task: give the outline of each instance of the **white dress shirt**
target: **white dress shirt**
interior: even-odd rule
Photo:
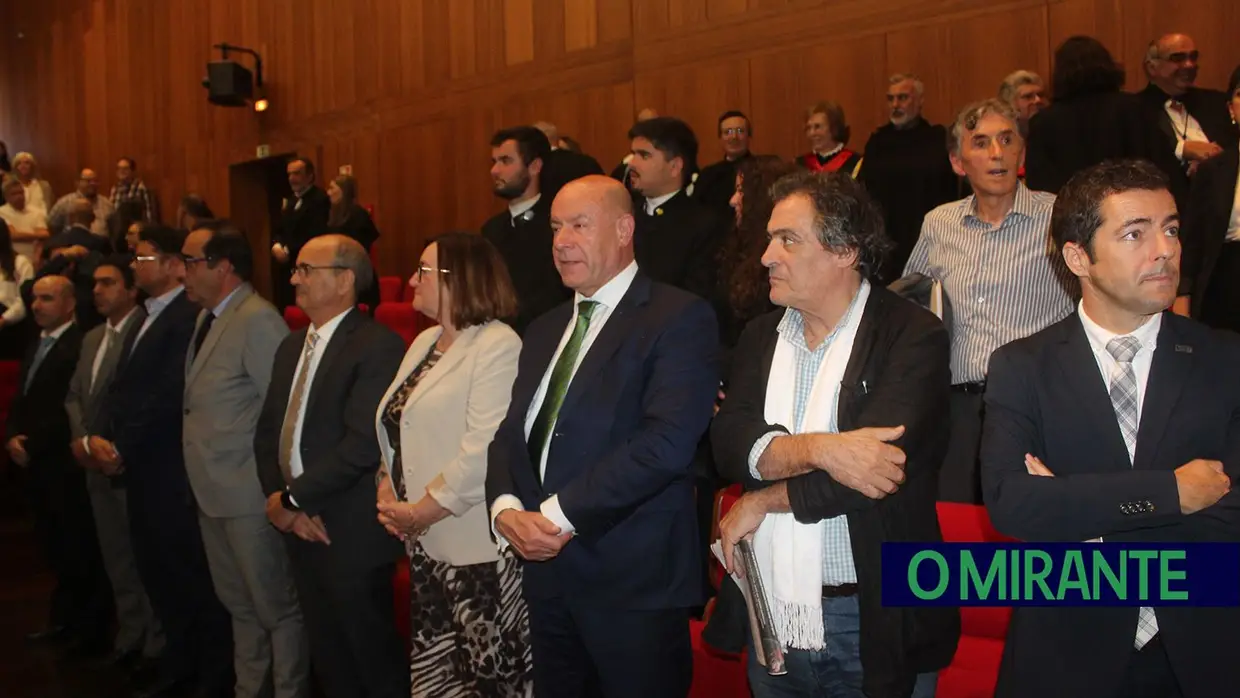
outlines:
[[[4,305],[6,309],[1,316],[6,325],[16,324],[27,317],[27,309],[21,295],[20,288],[24,282],[34,277],[34,268],[29,258],[22,254],[16,254],[14,260],[14,278],[10,279],[6,278],[0,279],[0,305]]]
[[[542,377],[528,409],[524,425],[524,431],[527,440],[546,395],[552,371],[571,336],[578,317],[577,305],[584,300],[592,300],[598,304],[591,315],[589,326],[572,369],[574,375],[616,307],[627,293],[638,271],[637,262],[631,262],[626,268],[597,290],[591,298],[575,293],[573,313],[566,326],[558,346]],[[562,533],[572,532],[576,529],[564,514],[558,500],[557,494],[543,502],[540,508],[541,513],[560,528]],[[493,530],[495,517],[506,509],[524,510],[524,506],[515,495],[500,495],[492,505],[491,517]],[[541,453],[538,466],[541,479],[545,477],[547,456],[554,433]],[[507,543],[497,534],[503,548]]]
[[[1211,142],[1209,138],[1204,132],[1195,118],[1190,114],[1185,106],[1173,99],[1168,99],[1164,104],[1164,108],[1168,116],[1177,140],[1175,156],[1183,162],[1185,158],[1183,151],[1185,141]]]
[[[291,476],[296,480],[304,471],[300,453],[300,440],[310,392],[318,366],[335,331],[347,314],[354,309],[349,308],[317,328],[311,325],[309,333],[317,334],[318,338],[311,359],[306,379],[303,397],[296,419],[290,463]],[[293,374],[294,378],[289,397],[290,403],[297,384],[297,378],[305,361],[305,350],[302,346],[299,360]]]
[[[1140,342],[1140,346],[1132,361],[1132,366],[1136,380],[1137,394],[1137,423],[1140,423],[1147,383],[1161,325],[1162,314],[1154,314],[1143,326],[1128,334]],[[1079,315],[1105,385],[1109,391],[1115,375],[1119,368],[1118,363],[1107,349],[1108,342],[1117,337],[1121,336],[1098,325],[1087,315],[1082,302],[1078,305]],[[1135,460],[1135,443],[1129,451],[1130,461]]]
[[[8,203],[0,205],[0,218],[12,227],[16,232],[31,234],[48,228],[46,214],[43,209],[33,207],[28,204],[20,212]],[[15,252],[33,259],[35,243],[31,241],[14,241],[12,245]]]
[[[522,202],[509,204],[508,209],[512,220],[515,224],[516,219],[532,209],[540,200],[542,194],[536,194],[535,196]]]
[[[139,330],[134,342],[131,352],[158,317],[184,290],[184,286],[178,285],[177,287],[156,298],[148,298],[145,302],[145,307],[147,311],[147,316]]]
[[[645,199],[645,210],[648,215],[654,215],[656,209],[664,204],[681,191],[679,189],[671,193],[657,197]]]

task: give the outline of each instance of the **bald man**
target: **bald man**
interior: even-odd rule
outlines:
[[[1236,130],[1230,122],[1226,95],[1220,91],[1197,87],[1196,83],[1199,67],[1199,53],[1192,36],[1171,32],[1149,43],[1143,64],[1149,83],[1139,94],[1165,138],[1166,147],[1175,153],[1189,176],[1195,171],[1197,164],[1218,154],[1226,147],[1234,147]]]
[[[684,697],[691,682],[692,667],[687,610],[701,602],[700,549],[694,505],[692,462],[695,448],[711,417],[717,384],[717,330],[713,310],[704,300],[641,274],[634,259],[632,203],[624,186],[612,179],[594,175],[568,184],[552,202],[553,254],[557,271],[575,297],[534,321],[526,331],[510,408],[488,451],[487,495],[498,544],[525,560],[523,590],[529,608],[536,696]]]
[[[64,403],[84,335],[73,320],[76,302],[72,283],[62,276],[43,276],[34,283],[31,310],[40,331],[38,339],[29,347],[21,368],[19,390],[9,410],[6,448],[12,462],[26,470],[28,495],[42,550],[56,578],[47,626],[27,636],[34,641],[69,635],[85,654],[100,654],[109,650],[109,594],[96,539],[84,472],[77,467],[70,448],[71,434]]]
[[[61,197],[48,212],[48,227],[53,236],[69,227],[68,215],[74,201],[81,197],[89,201],[95,218],[90,225],[91,232],[101,237],[107,238],[107,222],[116,209],[106,196],[98,196],[98,175],[93,169],[85,168],[80,172],[76,190]]]
[[[373,418],[404,356],[405,346],[399,336],[355,308],[360,291],[369,287],[374,274],[367,251],[352,238],[333,234],[312,238],[300,249],[291,278],[297,305],[310,317],[310,326],[285,337],[276,351],[265,399],[256,428],[254,450],[269,521],[284,537],[310,643],[311,665],[327,698],[409,698],[409,662],[393,614],[393,574],[404,547],[378,523],[375,506],[380,453]]]

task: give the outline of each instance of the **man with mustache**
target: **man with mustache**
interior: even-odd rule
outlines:
[[[1222,152],[1223,148],[1234,143],[1235,130],[1229,122],[1226,94],[1216,90],[1200,88],[1195,85],[1199,67],[1199,53],[1192,38],[1186,34],[1172,33],[1152,41],[1147,48],[1144,67],[1150,83],[1138,94],[1147,105],[1154,120],[1166,137],[1167,148],[1172,149],[1190,177],[1199,163]]]
[[[1179,217],[1166,175],[1145,161],[1109,161],[1080,172],[1064,185],[1053,208],[1052,240],[1072,273],[1080,280],[1082,296],[1077,312],[1043,331],[998,349],[990,362],[981,457],[986,506],[998,531],[1025,541],[1102,541],[1131,544],[1237,542],[1240,520],[1231,480],[1240,475],[1240,348],[1237,338],[1168,312],[1176,297],[1180,262]],[[1133,696],[1144,698],[1218,698],[1235,694],[1234,634],[1240,618],[1238,608],[1098,606],[1092,607],[1022,607],[1014,609],[995,696],[1002,698]]]
[[[552,258],[552,234],[550,224],[550,205],[555,192],[543,193],[543,169],[551,152],[550,143],[544,132],[534,126],[521,126],[499,130],[491,140],[491,176],[496,196],[509,202],[507,209],[483,223],[481,232],[499,251],[508,269],[518,296],[518,317],[509,321],[520,335],[531,321],[568,298],[570,293],[563,285]]]
[[[965,107],[952,125],[948,141],[951,164],[957,173],[967,178],[974,195],[939,207],[928,213],[904,274],[920,275],[940,281],[952,311],[945,317],[951,336],[951,436],[947,456],[940,471],[940,500],[971,503],[981,503],[977,456],[982,424],[982,400],[991,353],[1001,345],[1036,332],[1070,314],[1077,285],[1046,243],[1055,195],[1029,190],[1017,177],[1026,152],[1017,114],[1008,103],[992,98]]]

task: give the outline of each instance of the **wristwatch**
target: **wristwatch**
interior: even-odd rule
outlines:
[[[290,491],[287,489],[280,494],[280,501],[283,507],[287,510],[295,512],[300,511],[300,507],[297,506],[293,500]]]

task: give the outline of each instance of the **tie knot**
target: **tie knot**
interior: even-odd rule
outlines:
[[[1177,100],[1170,100],[1170,105],[1171,109],[1182,114],[1185,110],[1185,105],[1181,102]]]
[[[306,345],[307,349],[312,350],[316,347],[317,343],[319,340],[319,335],[315,331],[311,331],[307,333]]]
[[[599,302],[588,300],[583,300],[578,303],[578,310],[579,316],[583,318],[588,322],[591,318],[592,314]]]
[[[49,347],[56,341],[56,336],[48,335],[44,336],[40,339],[40,349],[45,349]]]
[[[1140,348],[1140,342],[1135,338],[1131,336],[1120,336],[1109,341],[1106,347],[1108,352],[1112,355],[1115,360],[1120,363],[1130,363]]]

